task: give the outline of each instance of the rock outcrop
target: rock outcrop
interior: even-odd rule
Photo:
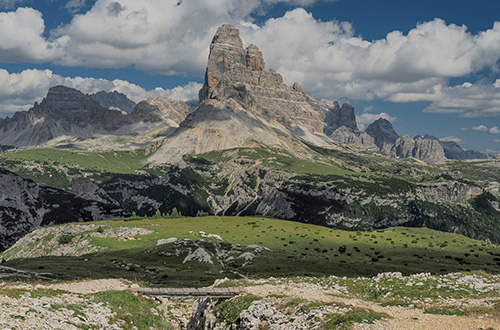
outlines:
[[[128,98],[125,94],[116,91],[110,92],[101,91],[96,93],[88,95],[93,99],[98,102],[99,102],[102,107],[110,109],[118,109],[127,113],[131,113],[136,105],[136,103]]]
[[[356,117],[355,118],[354,108],[350,104],[344,103],[341,108],[338,102],[334,102],[326,100],[322,100],[320,104],[325,113],[325,122],[324,133],[329,136],[337,129],[343,126],[349,128],[353,130],[357,130]]]
[[[78,196],[72,193],[47,187],[41,187],[30,180],[26,180],[11,172],[0,169],[0,250],[6,249],[35,227],[53,225],[72,222],[93,221],[125,216],[131,214],[120,206],[104,203],[100,200],[86,199],[82,195]]]
[[[210,46],[210,52],[205,77],[205,83],[199,93],[199,102],[222,101],[232,99],[236,101],[250,114],[272,124],[278,124],[284,127],[298,126],[322,135],[324,126],[324,113],[316,100],[304,93],[297,82],[291,87],[284,84],[282,76],[273,70],[266,70],[263,56],[257,46],[253,45],[243,48],[243,43],[239,36],[239,30],[233,26],[227,24],[220,27],[214,37]]]
[[[382,152],[386,153],[390,153],[393,146],[399,136],[395,131],[392,125],[388,120],[379,117],[376,121],[369,125],[365,131],[372,137],[374,138],[374,142],[379,148]]]
[[[342,126],[335,130],[329,137],[334,141],[345,144],[352,144],[364,148],[373,149],[377,149],[377,146],[374,141],[373,137],[372,137],[364,131],[358,131],[346,126]]]
[[[401,158],[407,158],[411,157],[419,159],[428,163],[436,163],[442,160],[446,159],[443,147],[441,145],[438,140],[427,137],[418,136],[413,138],[408,135],[402,135],[395,142],[390,152],[390,156]]]

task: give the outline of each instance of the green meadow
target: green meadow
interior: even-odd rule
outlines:
[[[405,228],[399,227],[368,232],[356,232],[330,229],[325,227],[260,217],[209,217],[187,218],[136,218],[112,220],[99,222],[100,232],[108,227],[139,227],[151,230],[151,234],[138,236],[132,240],[93,237],[86,233],[63,238],[59,244],[75,244],[84,237],[94,245],[102,247],[103,251],[78,257],[66,256],[9,260],[5,265],[20,269],[53,274],[54,278],[63,279],[121,277],[145,282],[151,285],[192,286],[210,285],[217,278],[265,277],[274,276],[288,277],[295,276],[324,276],[331,275],[355,277],[360,276],[373,276],[383,272],[401,272],[405,274],[428,272],[435,274],[480,270],[490,273],[500,273],[500,248],[496,245],[450,233],[445,233],[425,228]],[[222,248],[228,250],[235,248],[232,244],[243,246],[254,245],[264,246],[269,249],[256,254],[251,263],[216,261],[212,264],[195,261],[184,262],[186,255],[200,247],[214,255]],[[188,239],[183,246],[184,251],[180,253],[174,244],[157,245],[158,239],[167,239],[172,237]],[[222,241],[215,237],[208,238],[206,234],[220,235]],[[5,256],[15,250],[4,252]]]

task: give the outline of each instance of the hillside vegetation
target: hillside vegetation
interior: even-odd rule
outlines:
[[[116,277],[140,280],[155,285],[182,286],[198,286],[211,285],[216,278],[266,277],[271,276],[373,276],[383,272],[398,272],[409,274],[422,272],[441,273],[478,270],[494,273],[500,273],[500,248],[496,245],[426,228],[394,228],[369,232],[355,232],[336,230],[308,224],[258,217],[217,217],[169,218],[157,217],[140,219],[122,219],[93,223],[65,225],[34,230],[1,256],[5,259],[4,266],[35,272],[41,272],[52,278],[67,280],[81,278],[99,278]]]

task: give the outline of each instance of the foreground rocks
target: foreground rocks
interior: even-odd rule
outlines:
[[[258,280],[218,281],[217,285],[244,285],[250,295],[236,297],[229,300],[202,298],[198,300],[163,297],[156,300],[139,297],[146,308],[142,310],[143,314],[123,313],[111,300],[98,302],[95,298],[127,291],[135,284],[121,280],[99,280],[78,282],[46,284],[0,283],[0,328],[5,329],[80,329],[84,326],[96,329],[172,329],[214,330],[231,329],[247,330],[254,329],[321,329],[325,328],[374,329],[496,329],[500,323],[499,308],[500,277],[482,273],[457,273],[438,276],[424,273],[405,277],[398,273],[384,273],[372,278],[342,278],[338,277],[312,278],[271,278]],[[139,316],[143,318],[150,314],[153,318],[149,326],[140,323]],[[127,293],[130,300],[136,299],[131,293]]]

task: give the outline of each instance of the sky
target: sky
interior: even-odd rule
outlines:
[[[390,120],[399,134],[419,135],[430,134],[444,141],[455,141],[465,148],[496,154],[500,153],[500,0],[174,0],[0,0],[0,117],[10,116],[16,111],[28,110],[35,101],[41,101],[51,86],[62,84],[89,93],[105,90],[122,92],[136,102],[151,96],[166,96],[181,100],[196,99],[203,80],[211,38],[221,24],[230,23],[239,28],[244,45],[255,44],[263,51],[266,67],[279,71],[288,85],[298,82],[305,92],[317,98],[347,102],[355,106],[358,125],[361,130],[380,117]]]

